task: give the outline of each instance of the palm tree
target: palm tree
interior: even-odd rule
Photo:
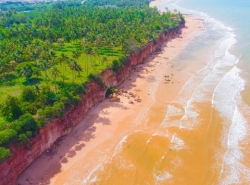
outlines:
[[[99,64],[101,62],[100,57],[98,50],[97,46],[96,48],[95,46],[92,51],[92,55],[95,56],[97,56]]]
[[[9,66],[14,70],[17,65],[17,62],[14,60],[13,60],[9,62]]]
[[[57,60],[58,64],[62,66],[60,67],[63,67],[63,64],[68,64],[69,58],[68,56],[63,53],[57,58]],[[66,70],[66,65],[64,65],[64,70],[62,71]]]
[[[78,59],[81,55],[82,54],[78,51],[80,50],[75,50],[74,52],[73,50],[73,55],[72,55],[74,59]]]
[[[54,79],[55,90],[57,93],[56,83],[56,79],[60,74],[60,72],[57,67],[53,67],[50,69],[51,71],[52,76]]]
[[[102,64],[106,63],[108,61],[107,58],[108,57],[103,57],[102,60]],[[107,68],[107,63],[106,66]]]
[[[92,51],[92,48],[90,46],[86,45],[85,44],[84,53],[86,54],[87,58],[87,60],[85,60],[85,69],[88,75],[88,69],[89,61],[89,57]]]
[[[49,70],[50,66],[48,62],[49,61],[44,60],[42,61],[41,62],[41,67],[45,74],[45,78],[47,85],[48,83],[48,76],[47,71]]]
[[[33,67],[33,74],[36,75],[37,79],[40,75],[41,77],[41,66],[37,65]]]
[[[79,63],[74,60],[71,60],[69,64],[70,69],[72,70],[73,80],[74,82],[74,75],[75,77],[74,71],[78,72],[78,75],[80,75],[80,73],[82,70],[82,69]]]
[[[29,79],[31,78],[33,70],[32,72],[32,70],[31,66],[27,65],[28,66],[25,66],[22,68],[20,72],[22,76],[24,76],[27,82],[29,83]]]
[[[40,89],[38,85],[35,85],[34,88],[37,94],[41,93],[40,92]]]

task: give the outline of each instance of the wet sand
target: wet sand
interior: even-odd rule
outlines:
[[[149,133],[157,128],[164,119],[166,112],[166,108],[177,96],[188,79],[197,71],[206,65],[202,63],[190,66],[188,63],[178,64],[174,63],[173,61],[187,44],[193,40],[203,29],[202,21],[192,17],[186,16],[186,27],[182,30],[182,34],[166,43],[160,52],[154,54],[142,64],[136,67],[131,77],[127,80],[119,87],[120,91],[118,96],[121,102],[111,102],[108,99],[92,109],[86,118],[77,125],[70,134],[62,138],[47,152],[41,156],[29,167],[22,173],[18,179],[18,184],[52,184],[56,185],[69,184],[81,184],[87,181],[91,175],[90,172],[100,164],[114,156],[119,148],[119,143],[125,136],[130,134],[137,130],[144,130]],[[198,155],[200,152],[207,153],[206,147],[200,147],[204,143],[201,141],[193,145],[197,147],[197,155],[194,155],[184,169],[178,172],[185,180],[185,170],[196,160],[201,161],[200,157],[205,155]],[[195,134],[188,133],[181,130],[176,130],[176,128],[169,128],[168,132],[172,133],[175,132],[179,133],[184,137],[198,137],[196,134],[201,134],[208,128],[204,126],[197,130]],[[118,175],[116,180],[112,180],[113,184],[120,184]],[[214,160],[208,157],[207,162]],[[200,170],[207,170],[205,166]],[[200,174],[196,172],[197,168],[193,174]],[[204,113],[204,119],[206,119],[206,114]],[[212,132],[215,135],[220,133]],[[170,139],[166,143],[170,144]],[[178,116],[172,119],[178,119]]]

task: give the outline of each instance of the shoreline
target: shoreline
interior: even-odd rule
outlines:
[[[178,37],[164,43],[163,50],[150,56],[144,64],[139,64],[137,68],[126,81],[118,87],[134,94],[142,100],[142,102],[137,102],[126,93],[122,93],[119,97],[122,102],[110,102],[110,100],[105,100],[93,108],[84,119],[72,131],[69,135],[63,136],[53,150],[54,155],[49,156],[44,153],[19,176],[17,183],[22,184],[27,184],[31,183],[40,184],[46,183],[55,184],[63,184],[73,177],[77,171],[80,175],[82,179],[87,179],[90,173],[90,169],[94,169],[100,161],[104,160],[103,156],[110,157],[115,149],[117,144],[123,137],[138,127],[141,123],[145,121],[146,114],[150,114],[149,109],[153,108],[152,105],[168,92],[166,103],[174,99],[184,84],[190,74],[188,70],[185,74],[178,75],[178,71],[174,70],[171,60],[175,58],[188,43],[193,40],[196,34],[202,31],[198,26],[203,22],[194,18],[185,16],[186,20],[186,28],[184,28],[181,37]],[[166,82],[165,76],[172,76],[171,82]],[[49,163],[49,165],[43,166],[44,163]],[[75,184],[81,184],[78,180]],[[193,71],[194,66],[190,66]],[[79,180],[75,176],[74,179]],[[164,112],[161,113],[163,117]]]

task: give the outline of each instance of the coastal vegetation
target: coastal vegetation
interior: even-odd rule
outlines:
[[[179,13],[174,13],[168,12],[160,14],[156,8],[150,8],[147,6],[148,0],[137,2],[129,0],[120,1],[114,0],[104,0],[98,1],[92,0],[80,5],[78,1],[69,3],[61,2],[46,4],[46,8],[39,9],[34,8],[29,12],[19,12],[10,9],[0,14],[0,117],[0,163],[12,155],[9,149],[11,145],[16,147],[28,143],[30,139],[38,133],[40,127],[53,120],[62,117],[71,107],[79,105],[81,101],[81,94],[86,93],[85,84],[93,79],[105,89],[104,83],[100,80],[99,75],[104,69],[109,68],[116,72],[127,62],[127,58],[132,51],[139,51],[141,47],[151,40],[155,40],[162,31],[167,32],[176,28],[179,24],[184,22],[183,16]],[[43,5],[37,3],[38,7]]]

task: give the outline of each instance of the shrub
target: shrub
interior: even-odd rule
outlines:
[[[106,97],[108,97],[116,91],[116,88],[115,87],[111,87],[107,90],[106,95]]]
[[[12,124],[11,124],[10,128],[11,128],[17,132],[18,134],[18,135],[28,132],[26,131],[31,131],[32,134],[30,135],[35,136],[38,131],[38,124],[36,120],[35,120],[31,114],[27,113],[23,115],[17,120]]]
[[[24,87],[22,90],[21,94],[21,98],[23,101],[34,102],[36,98],[37,94],[36,96],[36,92],[35,89],[29,86],[28,87]]]
[[[0,147],[0,163],[2,163],[3,162],[11,156],[10,150],[2,147]]]
[[[18,118],[22,115],[22,110],[21,112],[20,104],[19,100],[15,97],[11,96],[8,96],[6,99],[0,106],[1,115],[7,119],[8,120],[14,120]]]
[[[35,102],[31,103],[32,102],[22,102],[21,107],[22,112],[25,113],[29,113],[33,115],[36,113],[38,108],[41,108],[38,106],[40,105]]]
[[[60,98],[60,101],[63,102],[64,105],[67,104],[71,103],[70,102],[69,97],[67,96],[62,95]]]
[[[124,65],[128,62],[128,57],[121,57],[120,59],[119,57],[119,62]]]
[[[14,72],[4,72],[6,73],[0,74],[0,83],[9,83],[13,81],[16,77],[16,73]]]
[[[43,109],[38,109],[36,113],[38,115],[41,117],[44,117],[45,116],[44,113]]]
[[[32,64],[31,64],[27,62],[23,62],[19,64],[18,64],[16,68],[16,70],[19,75],[20,76],[24,76],[26,80],[26,81],[30,81],[28,80],[32,77],[33,71]]]
[[[81,105],[80,104],[82,99],[81,98],[79,95],[77,95],[73,97],[72,105],[75,106]]]
[[[122,67],[121,63],[117,60],[113,60],[112,65],[112,69],[115,73],[116,72]]]
[[[28,105],[24,107],[23,105],[22,108],[23,106],[22,111],[25,113],[31,113],[33,115],[37,112],[38,106],[39,108],[38,104],[34,103],[30,103],[32,104],[25,104]]]
[[[9,147],[11,143],[15,140],[17,136],[17,132],[15,130],[11,129],[5,129],[7,130],[0,131],[0,146]]]
[[[88,75],[88,79],[90,80],[94,80],[93,81],[97,79],[98,77],[95,75],[91,73]]]
[[[22,133],[24,134],[20,134],[18,137],[19,142],[21,145],[25,144],[29,142],[29,139],[26,134]]]
[[[19,118],[19,122],[21,126],[22,124],[22,129],[25,131],[32,131],[32,133],[36,133],[38,128],[36,121],[31,114],[27,113],[23,115]]]
[[[45,102],[43,102],[47,105],[53,105],[54,102],[57,101],[58,97],[56,95],[53,91],[51,91],[50,87],[48,85],[44,85],[42,86],[41,87],[41,91],[39,99],[44,99]]]
[[[36,113],[37,115],[37,121],[38,127],[40,127],[46,124],[46,121],[43,109],[38,109]]]
[[[40,109],[37,110],[37,114],[39,115],[41,119],[39,120],[42,120],[42,118],[48,118],[52,119],[55,118],[59,118],[63,116],[64,112],[64,103],[59,101],[57,102],[55,102],[53,106],[49,106],[45,107],[45,109],[44,110]]]
[[[45,125],[47,123],[45,118],[42,116],[37,118],[37,123],[39,127],[41,127]]]
[[[106,85],[104,83],[100,78],[100,77],[91,73],[88,75],[88,79],[91,80],[95,81],[96,82],[104,89],[106,89]]]
[[[74,87],[73,91],[74,95],[78,95],[78,94],[82,93],[86,94],[86,91],[83,85],[77,84],[75,84]]]
[[[55,118],[59,118],[63,116],[64,110],[64,104],[61,102],[55,102],[53,106],[54,112],[53,117]]]
[[[44,110],[44,116],[47,118],[53,118],[54,116],[54,111],[53,107],[46,107]]]
[[[69,93],[74,94],[72,95],[77,95],[81,93],[82,93],[86,94],[86,90],[83,85],[74,83],[61,83],[59,82],[58,84],[60,88],[61,93],[60,91],[60,93],[65,94],[66,92]]]

